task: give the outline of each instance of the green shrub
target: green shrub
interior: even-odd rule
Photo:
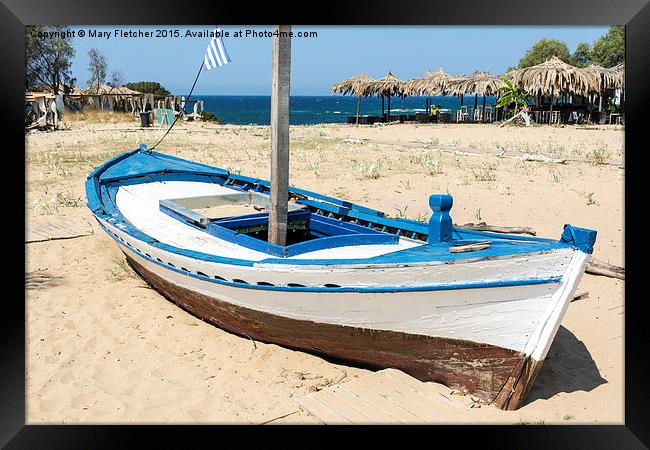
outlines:
[[[126,83],[123,85],[128,88],[139,92],[165,96],[170,95],[170,91],[166,89],[157,82],[147,81],[142,81],[138,82],[134,82]]]
[[[206,121],[207,122],[211,122],[222,123],[223,119],[217,117],[212,113],[208,111],[203,111],[201,114],[202,120]]]

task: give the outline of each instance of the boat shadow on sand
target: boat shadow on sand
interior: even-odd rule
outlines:
[[[598,369],[586,346],[570,331],[561,325],[554,340],[554,341],[531,389],[524,404],[529,404],[539,399],[548,399],[560,393],[570,393],[578,391],[590,391],[603,384],[607,383],[606,379],[602,378]]]

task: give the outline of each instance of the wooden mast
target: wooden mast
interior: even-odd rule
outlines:
[[[282,246],[286,245],[288,204],[289,152],[289,101],[290,85],[291,51],[290,25],[275,25],[273,41],[272,77],[271,114],[271,184],[270,195],[271,207],[269,218],[268,243]]]

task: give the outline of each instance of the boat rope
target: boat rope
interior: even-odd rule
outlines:
[[[178,120],[185,112],[185,106],[189,104],[190,98],[200,75],[202,71],[204,65],[204,61],[202,60],[201,64],[193,84],[187,97],[184,104],[181,109],[183,110],[178,114],[170,126],[160,140],[154,145],[149,149],[149,153],[155,149],[165,138],[174,126]]]

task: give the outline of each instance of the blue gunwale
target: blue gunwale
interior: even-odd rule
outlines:
[[[194,278],[213,283],[237,288],[272,291],[300,292],[347,293],[388,293],[411,292],[427,292],[431,291],[496,288],[561,283],[562,276],[488,281],[438,284],[432,285],[404,286],[388,286],[390,285],[356,287],[352,286],[340,287],[263,285],[221,280],[172,266],[148,256],[135,248],[128,246],[113,235],[99,222],[100,226],[122,247],[136,253],[142,258],[166,269]]]
[[[160,249],[199,260],[235,265],[251,266],[258,264],[320,265],[402,265],[410,263],[419,263],[487,258],[526,253],[537,253],[562,248],[576,248],[570,243],[559,240],[532,237],[507,235],[454,228],[452,235],[453,241],[430,244],[426,243],[428,228],[426,224],[406,219],[388,219],[382,212],[305,190],[289,187],[290,195],[295,196],[297,202],[307,205],[311,211],[327,216],[331,215],[345,223],[347,219],[362,226],[393,229],[395,235],[421,240],[423,245],[370,258],[338,259],[293,259],[270,257],[259,261],[223,257],[172,246],[160,242],[136,228],[124,217],[115,205],[115,194],[120,186],[154,181],[173,180],[212,182],[244,191],[266,192],[270,189],[268,181],[237,175],[224,170],[163,154],[137,149],[112,158],[89,175],[86,182],[86,189],[88,206],[98,218],[119,225],[119,229],[135,238]],[[479,237],[492,243],[488,249],[465,253],[449,253],[449,246],[458,240],[473,239]],[[132,157],[136,163],[127,162]]]

